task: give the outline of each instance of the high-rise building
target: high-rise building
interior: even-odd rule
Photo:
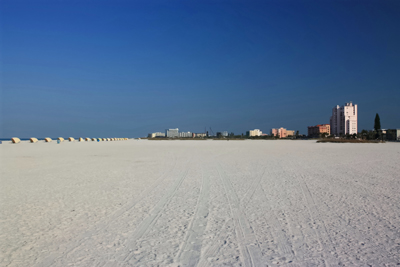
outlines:
[[[330,126],[331,134],[337,136],[349,134],[357,134],[357,104],[354,105],[350,102],[341,107],[338,105],[332,109],[332,115],[330,119]]]
[[[179,136],[179,129],[177,128],[175,129],[166,129],[166,137],[169,138],[178,138]]]

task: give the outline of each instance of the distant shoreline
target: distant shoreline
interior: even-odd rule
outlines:
[[[321,139],[316,142],[318,143],[385,143],[385,141],[377,140],[366,140],[348,139]]]

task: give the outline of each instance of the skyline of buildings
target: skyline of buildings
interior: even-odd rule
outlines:
[[[228,131],[216,132],[216,134],[209,135],[209,132],[207,131],[204,133],[196,133],[188,131],[186,132],[180,132],[178,127],[171,129],[166,129],[165,134],[161,132],[148,133],[148,138],[193,138],[217,137],[217,138],[233,136],[235,133],[228,133]],[[272,128],[271,131],[271,136],[276,136],[277,134],[279,138],[284,138],[294,136],[296,131],[292,130],[288,130],[282,127],[278,129]],[[263,133],[260,129],[248,130],[245,135],[241,134],[236,135],[242,136],[253,137],[268,136],[268,134]]]
[[[312,126],[307,126],[307,136],[311,138],[315,138],[332,136],[339,137],[346,135],[351,135],[358,134],[358,105],[354,104],[350,101],[341,106],[337,105],[332,108],[332,113],[329,124],[319,124]],[[171,129],[166,129],[165,134],[161,132],[148,133],[149,138],[165,137],[170,138],[193,138],[218,137],[216,138],[234,136],[244,136],[243,133],[235,135],[232,131],[229,135],[227,131],[223,131],[214,133],[210,128],[212,135],[209,135],[209,133],[206,129],[204,133],[196,133],[188,131],[186,132],[179,132],[179,128],[175,128]],[[292,130],[288,130],[285,128],[282,127],[278,128],[272,128],[270,131],[270,135],[275,137],[284,138],[295,136],[305,136],[303,135],[299,135],[299,131]],[[259,129],[254,129],[245,132],[247,137],[254,137],[267,136],[269,135],[264,133]],[[390,136],[395,136],[392,138],[399,138],[397,130],[391,130]]]

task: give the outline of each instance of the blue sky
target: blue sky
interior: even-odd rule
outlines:
[[[332,108],[350,101],[359,105],[359,130],[373,128],[375,114],[380,113],[382,128],[400,128],[400,1],[221,1],[20,1],[2,0],[0,4],[0,137],[86,136],[91,137],[141,137],[149,133],[177,127],[183,131],[203,132],[205,127],[240,134],[256,127],[267,133],[274,127],[283,127],[306,133],[308,126],[329,122]]]

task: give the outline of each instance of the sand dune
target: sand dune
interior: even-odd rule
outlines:
[[[31,143],[27,141],[16,144],[3,143],[0,147],[1,206],[0,229],[0,266],[252,266],[394,266],[400,264],[400,143],[370,144],[318,144],[313,141],[141,141],[129,140],[125,142],[95,142]]]

